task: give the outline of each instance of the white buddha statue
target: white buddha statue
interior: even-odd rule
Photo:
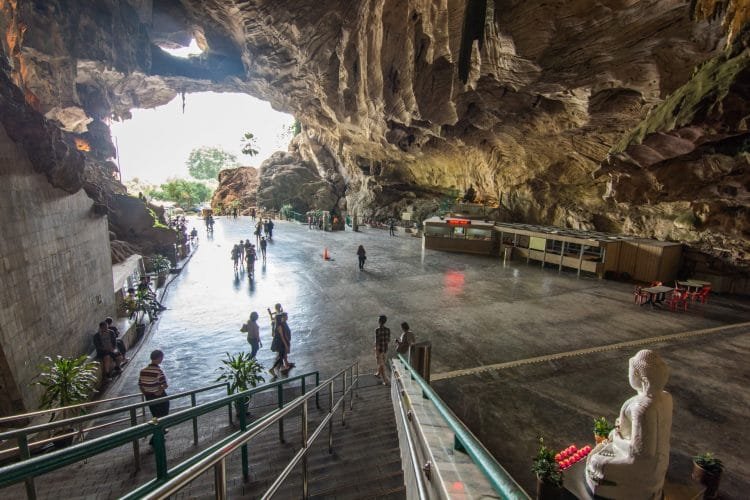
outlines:
[[[649,350],[642,350],[629,360],[629,383],[639,393],[623,403],[615,429],[609,434],[609,440],[599,444],[593,449],[586,462],[585,478],[588,490],[598,498],[644,500],[661,498],[665,476],[668,468],[673,405],[671,395],[663,390],[669,375],[669,368],[656,352]]]

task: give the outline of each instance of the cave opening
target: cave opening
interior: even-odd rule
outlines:
[[[191,152],[204,148],[217,150],[226,153],[224,168],[243,166],[257,167],[275,151],[286,150],[293,135],[294,116],[273,110],[269,103],[246,94],[232,93],[200,92],[178,95],[165,105],[150,109],[132,109],[130,119],[111,122],[111,133],[117,152],[117,161],[122,181],[128,188],[130,194],[147,193],[157,190],[165,183],[180,179],[205,182],[211,190],[216,187],[216,177],[200,179],[191,174],[187,165]],[[246,133],[252,133],[254,146],[250,154],[243,153],[243,146],[247,145]]]

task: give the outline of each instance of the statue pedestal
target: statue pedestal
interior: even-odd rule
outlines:
[[[584,500],[591,500],[593,497],[588,491],[586,484],[585,474],[586,464],[586,460],[581,460],[570,467],[563,472],[564,476],[563,487],[579,499]]]

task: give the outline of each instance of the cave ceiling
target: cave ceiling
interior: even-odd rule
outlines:
[[[365,215],[393,215],[408,207],[428,214],[442,199],[474,186],[481,200],[498,207],[503,216],[515,220],[633,234],[683,241],[723,260],[748,265],[748,96],[747,3],[742,1],[626,0],[251,0],[239,2],[215,0],[52,0],[19,2],[1,1],[5,78],[15,84],[27,105],[66,133],[86,138],[92,147],[85,155],[105,163],[114,152],[105,125],[112,119],[129,119],[131,109],[157,107],[182,94],[208,90],[249,93],[298,118],[304,130],[290,151],[347,190],[337,203]],[[194,37],[204,53],[184,60],[171,56],[159,48],[186,46]]]

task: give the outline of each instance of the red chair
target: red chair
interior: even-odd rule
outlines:
[[[674,290],[666,302],[669,306],[671,311],[675,311],[678,307],[682,306],[685,312],[688,308],[688,296],[687,292],[683,292],[679,290]]]
[[[638,305],[642,305],[648,300],[649,296],[648,292],[643,292],[642,287],[636,286],[633,292],[634,299],[634,303]]]
[[[702,288],[692,296],[693,300],[696,300],[704,304],[708,302],[708,297],[710,293],[712,287],[707,285]]]

